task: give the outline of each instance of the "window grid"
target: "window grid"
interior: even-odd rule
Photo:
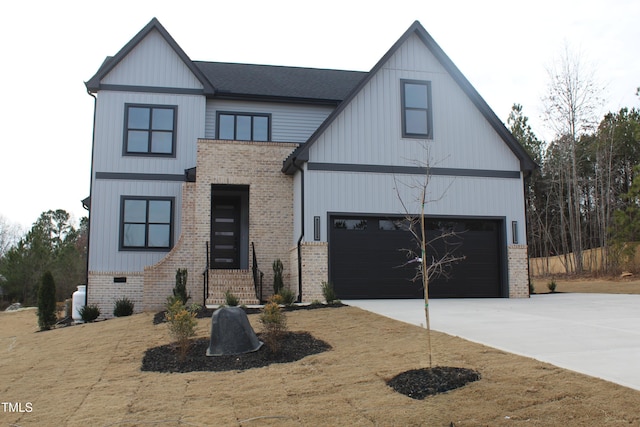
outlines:
[[[217,139],[227,140],[250,141],[271,141],[271,131],[270,126],[271,118],[271,114],[245,113],[223,112],[218,112],[217,117]]]
[[[431,81],[401,80],[401,84],[402,136],[406,138],[433,139],[432,110]]]
[[[157,197],[121,196],[120,245],[121,250],[150,250],[167,251],[173,246],[173,212],[174,198],[168,197]]]
[[[146,156],[175,156],[175,136],[177,113],[177,106],[125,104],[125,126],[123,155]]]

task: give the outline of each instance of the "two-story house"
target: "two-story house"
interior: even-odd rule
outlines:
[[[431,281],[430,295],[445,297],[528,297],[528,278],[525,223],[524,180],[535,164],[450,59],[416,21],[368,72],[193,61],[155,18],[113,57],[108,57],[86,86],[95,103],[90,205],[90,231],[87,300],[109,315],[115,300],[125,296],[135,302],[136,311],[160,309],[171,294],[177,268],[188,269],[188,288],[195,303],[221,303],[227,289],[247,303],[257,302],[272,293],[272,264],[277,258],[283,263],[285,284],[303,301],[322,300],[321,283],[332,282],[340,298],[416,298],[424,295],[420,283],[410,281],[416,271],[402,250],[415,247],[403,217],[420,212],[419,184],[428,178],[426,212],[429,239],[443,231],[455,231],[455,241],[448,246],[464,257],[446,275]],[[446,250],[442,243],[435,243],[428,251]],[[261,290],[259,270],[264,274]]]

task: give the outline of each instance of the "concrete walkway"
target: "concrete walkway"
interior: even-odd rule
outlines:
[[[535,295],[527,299],[430,299],[430,316],[432,329],[509,352],[529,357],[635,389],[640,391],[640,295],[584,294],[561,293],[550,295]],[[425,326],[424,305],[423,300],[350,300],[343,303],[411,324]]]

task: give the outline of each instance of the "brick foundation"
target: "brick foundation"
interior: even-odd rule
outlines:
[[[88,304],[96,304],[100,310],[100,318],[112,318],[115,302],[116,300],[126,297],[134,303],[134,312],[137,313],[144,311],[143,296],[143,285],[144,277],[142,273],[130,272],[89,272],[88,279],[87,296]],[[127,280],[124,282],[118,282],[121,280]]]
[[[509,298],[529,298],[529,277],[528,264],[527,245],[510,245],[507,249],[509,288]]]

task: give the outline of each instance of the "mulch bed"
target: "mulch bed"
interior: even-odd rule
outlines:
[[[206,356],[206,351],[209,346],[209,338],[194,339],[184,360],[180,362],[175,344],[164,345],[146,350],[143,358],[141,370],[170,373],[200,371],[239,371],[266,366],[275,363],[287,363],[299,360],[307,356],[330,350],[331,346],[325,342],[317,339],[307,332],[287,332],[282,341],[281,350],[274,354],[264,344],[258,351],[237,355],[213,356]],[[257,334],[259,340],[262,334]]]
[[[448,367],[433,367],[420,369],[410,370],[397,375],[386,383],[396,391],[414,399],[421,400],[428,396],[449,391],[463,386],[469,383],[480,379],[480,374],[476,371],[464,368]]]
[[[330,350],[331,346],[326,342],[316,339],[307,332],[287,332],[282,341],[280,351],[274,355],[265,344],[256,352],[230,356],[205,356],[209,345],[209,338],[193,339],[185,360],[179,361],[176,343],[148,349],[143,358],[141,370],[169,373],[180,373],[196,371],[240,371],[262,367],[275,363],[287,363],[296,361],[308,356]],[[411,398],[421,400],[428,396],[446,392],[462,387],[481,378],[478,372],[470,369],[453,367],[435,367],[404,371],[386,382],[395,391]],[[342,303],[326,305],[322,304],[284,306],[283,311],[306,310],[323,308],[342,307]],[[210,318],[216,309],[201,309],[197,314],[197,318]],[[153,324],[165,323],[165,312],[159,312],[154,317]],[[243,308],[247,314],[260,313],[260,308]]]

